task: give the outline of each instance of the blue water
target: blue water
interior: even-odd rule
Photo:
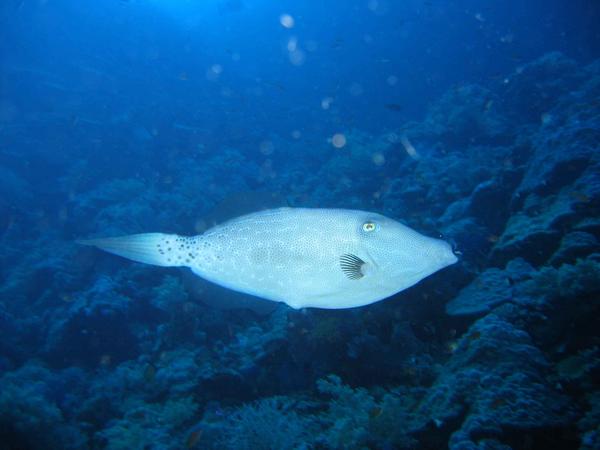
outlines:
[[[0,450],[59,449],[600,449],[600,341],[596,323],[600,308],[600,4],[594,0],[559,1],[325,0],[318,2],[230,0],[3,0],[0,5]],[[349,310],[296,309],[215,286],[183,269],[146,266],[76,244],[76,239],[153,232],[193,235],[245,213],[283,206],[356,209],[381,213],[426,234],[450,242],[461,260],[384,301]]]

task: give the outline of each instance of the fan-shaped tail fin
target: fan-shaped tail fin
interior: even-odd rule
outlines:
[[[189,266],[195,252],[193,247],[194,241],[194,237],[185,237],[174,234],[154,233],[145,233],[118,237],[102,238],[83,240],[78,240],[77,243],[85,245],[94,246],[105,251],[131,260],[148,264],[167,267],[178,266]]]

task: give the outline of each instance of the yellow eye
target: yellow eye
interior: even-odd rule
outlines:
[[[363,231],[367,232],[371,232],[375,230],[376,228],[376,224],[372,222],[365,222],[362,226]]]

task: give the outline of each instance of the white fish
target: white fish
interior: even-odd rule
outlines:
[[[427,237],[396,221],[378,214],[356,210],[330,209],[280,208],[246,215],[216,226],[197,236],[185,237],[173,234],[151,233],[78,241],[135,261],[161,266],[189,267],[196,275],[227,288],[286,304],[294,308],[310,307],[332,309],[357,307],[377,302],[411,286],[433,273],[458,261],[449,244],[441,240]]]

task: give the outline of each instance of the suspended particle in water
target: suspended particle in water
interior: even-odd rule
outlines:
[[[274,150],[274,146],[272,142],[268,140],[264,140],[259,144],[259,148],[260,152],[264,155],[268,155],[272,154]]]
[[[284,27],[290,29],[294,27],[295,21],[293,17],[291,15],[287,14],[282,14],[279,18],[280,24]]]
[[[214,81],[217,80],[220,75],[223,71],[223,67],[219,64],[214,64],[207,70],[206,74],[206,78],[210,81]]]
[[[544,113],[540,116],[541,122],[544,125],[546,125],[552,122],[553,118],[553,116],[549,113]]]
[[[416,149],[415,148],[410,142],[406,136],[402,136],[401,139],[401,143],[403,146],[406,152],[411,158],[415,159],[419,159],[419,155]]]
[[[333,103],[333,98],[331,97],[326,97],[322,99],[321,104],[322,109],[327,110],[330,108],[332,101]]]
[[[293,65],[298,66],[302,65],[305,61],[306,57],[304,52],[302,50],[298,49],[290,53],[289,56],[290,61]]]
[[[345,146],[346,144],[346,137],[341,133],[338,133],[334,134],[331,140],[332,145],[337,148],[341,148]]]
[[[387,138],[388,142],[393,143],[398,143],[399,141],[399,137],[396,133],[392,132],[388,134]]]
[[[373,163],[377,166],[382,166],[385,162],[385,156],[380,152],[374,152],[372,156]]]
[[[297,37],[293,36],[289,38],[289,39],[286,47],[289,52],[293,52],[297,50],[298,48],[298,41]]]

